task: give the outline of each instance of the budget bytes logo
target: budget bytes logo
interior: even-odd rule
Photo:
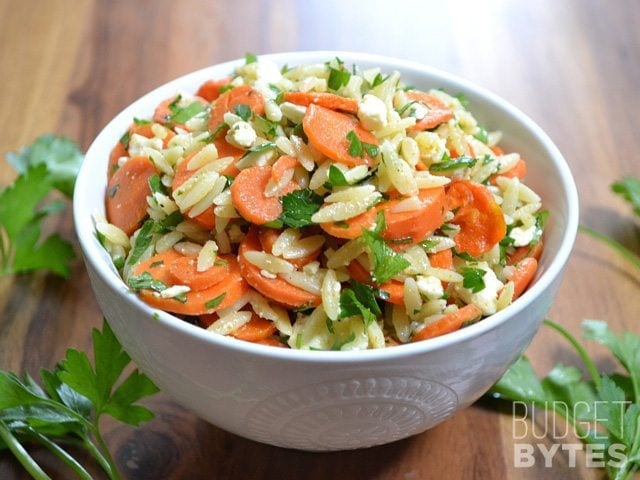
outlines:
[[[596,428],[596,424],[608,421],[604,413],[611,414],[610,402],[597,402],[589,404],[578,402],[571,408],[565,402],[553,402],[544,409],[535,408],[525,402],[515,401],[512,406],[513,411],[512,423],[514,444],[513,460],[515,468],[529,468],[535,466],[537,461],[543,461],[545,467],[552,468],[559,457],[563,457],[562,462],[574,469],[578,463],[578,452],[584,451],[584,464],[589,468],[621,467],[626,462],[625,445],[618,443],[609,443],[607,436]],[[580,418],[585,411],[592,411],[591,421],[577,420],[574,425],[566,418]],[[623,417],[627,402],[613,402],[620,409],[619,414]],[[582,442],[588,437],[592,438],[589,443]],[[552,439],[550,447],[545,440]],[[581,441],[576,443],[575,438]],[[561,415],[553,413],[558,411]]]

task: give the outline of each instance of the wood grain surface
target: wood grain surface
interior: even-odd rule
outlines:
[[[86,149],[97,133],[115,114],[143,93],[181,74],[252,52],[257,54],[282,51],[333,49],[376,53],[430,64],[464,77],[495,92],[530,115],[555,140],[574,173],[581,199],[581,222],[612,236],[636,251],[640,251],[638,224],[622,201],[611,194],[608,185],[626,173],[640,177],[640,27],[640,3],[636,0],[445,1],[323,0],[180,0],[0,0],[0,151],[12,151],[46,131],[67,135]],[[600,479],[603,471],[587,467],[583,452],[573,462],[567,451],[558,453],[548,469],[539,453],[532,468],[515,468],[514,445],[519,442],[558,444],[557,433],[517,440],[512,411],[484,399],[430,431],[390,445],[350,452],[313,454],[270,447],[229,434],[202,421],[161,394],[148,401],[158,418],[137,430],[106,422],[107,438],[125,479],[471,479]],[[77,259],[68,282],[43,274],[0,278],[0,369],[36,374],[41,367],[51,368],[68,347],[88,349],[91,328],[102,323],[82,262]],[[578,334],[582,318],[607,319],[615,329],[639,331],[640,275],[600,244],[580,234],[550,317]],[[577,360],[558,336],[543,327],[527,351],[536,368],[542,373],[559,361],[569,363]],[[28,478],[9,454],[0,452],[0,480]],[[55,479],[72,477],[44,451],[33,452]],[[67,238],[74,238],[71,214],[68,210],[54,228]],[[9,182],[15,173],[0,160],[0,186]],[[602,349],[590,347],[604,369],[614,365]]]

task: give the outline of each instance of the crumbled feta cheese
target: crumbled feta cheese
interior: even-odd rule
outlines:
[[[278,65],[274,62],[266,60],[261,60],[257,62],[256,73],[257,80],[262,81],[266,83],[275,83],[279,81],[282,77],[280,69]]]
[[[144,155],[148,148],[149,149],[159,151],[163,150],[163,143],[162,139],[154,137],[155,138],[148,138],[135,133],[131,135],[129,142],[129,147],[128,152],[131,157]]]
[[[443,287],[441,281],[434,276],[424,276],[420,275],[416,277],[416,283],[419,291],[423,295],[430,299],[437,299],[441,297],[444,293]]]
[[[229,130],[225,138],[232,145],[239,148],[247,148],[251,147],[258,137],[255,131],[249,123],[245,121],[238,121]]]
[[[302,123],[304,116],[306,112],[306,107],[293,104],[289,102],[283,102],[280,106],[280,110],[285,117],[295,123]]]
[[[459,295],[461,299],[468,303],[472,303],[482,310],[483,315],[491,315],[497,311],[498,292],[502,289],[503,284],[485,262],[481,262],[476,266],[486,272],[482,278],[485,286],[482,290],[474,293],[469,289],[465,288],[460,284],[456,285],[456,291]]]
[[[537,229],[535,224],[527,228],[515,227],[510,231],[509,236],[511,238],[514,240],[513,245],[517,247],[526,245],[530,244],[534,237]]]
[[[363,126],[367,129],[372,131],[383,127],[387,125],[387,111],[385,103],[381,99],[374,95],[370,94],[365,94],[358,106],[358,110],[357,115]]]
[[[421,120],[426,117],[429,112],[429,108],[420,102],[416,102],[409,107],[409,114],[417,120]]]

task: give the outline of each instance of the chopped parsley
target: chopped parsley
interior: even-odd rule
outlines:
[[[246,104],[239,104],[234,107],[234,111],[236,115],[240,117],[244,122],[249,121],[252,115],[252,112],[250,106]]]
[[[265,142],[261,144],[260,144],[245,151],[241,158],[244,158],[249,155],[253,153],[257,153],[262,152],[269,150],[275,149],[276,148],[276,144],[272,142]]]
[[[217,307],[221,304],[224,299],[226,295],[226,291],[220,295],[206,302],[205,303],[205,308],[210,309],[216,308]]]
[[[377,316],[383,314],[376,300],[376,292],[379,290],[367,285],[351,279],[351,288],[346,288],[341,292],[340,299],[340,304],[341,310],[339,318],[344,318],[356,315],[362,316],[366,327],[376,320]]]
[[[343,86],[347,85],[351,77],[351,73],[344,69],[344,64],[338,59],[339,64],[339,68],[329,67],[330,74],[327,83],[328,87],[332,90],[339,90]]]
[[[384,240],[380,234],[386,228],[386,224],[383,212],[378,212],[376,228],[373,230],[362,229],[361,241],[365,243],[369,251],[372,264],[372,279],[379,284],[387,281],[410,266],[410,262],[400,254],[391,249]]]
[[[463,279],[463,287],[469,289],[473,293],[477,293],[483,290],[486,286],[483,278],[487,272],[480,268],[468,267],[464,267],[461,272]]]
[[[127,282],[128,285],[132,290],[137,291],[144,289],[149,289],[157,292],[161,292],[167,288],[167,285],[163,282],[154,278],[150,273],[145,271],[139,275],[130,277]]]
[[[346,186],[351,185],[345,177],[343,172],[339,168],[332,164],[329,168],[328,175],[329,181],[332,187]]]
[[[205,111],[205,107],[200,101],[194,101],[183,107],[179,107],[177,103],[180,99],[179,95],[169,106],[171,113],[168,119],[171,123],[178,124],[183,124],[195,116]]]
[[[451,171],[463,168],[469,168],[473,167],[477,163],[477,159],[464,155],[452,159],[445,153],[442,160],[440,163],[436,163],[430,166],[429,169],[432,172],[444,172]]]
[[[151,243],[153,238],[153,234],[155,227],[155,223],[149,219],[143,225],[138,233],[131,252],[127,261],[127,265],[133,265],[137,263]]]
[[[488,133],[485,127],[482,125],[478,123],[477,125],[478,131],[472,136],[478,140],[485,144],[487,144],[489,140],[488,137]]]
[[[389,78],[389,75],[382,77],[381,73],[377,73],[370,84],[371,88],[374,88],[383,83]]]
[[[350,141],[348,150],[349,154],[353,157],[364,157],[365,153],[372,157],[378,156],[379,151],[379,147],[376,145],[364,142],[362,142],[353,129],[346,135],[346,139]]]
[[[278,220],[289,227],[300,228],[315,224],[311,220],[312,215],[319,210],[323,203],[323,198],[308,188],[294,191],[280,198],[283,207],[283,211]]]
[[[163,218],[156,223],[153,231],[156,233],[165,233],[169,231],[180,223],[185,219],[182,214],[178,209]]]
[[[254,53],[248,52],[245,55],[245,65],[249,65],[249,64],[257,62],[258,60],[257,56]]]

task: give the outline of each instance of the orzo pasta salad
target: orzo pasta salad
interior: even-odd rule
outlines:
[[[337,57],[316,65],[280,66],[250,55],[230,77],[207,80],[196,92],[178,92],[158,105],[150,118],[135,119],[110,154],[105,218],[96,219],[97,234],[128,286],[151,306],[169,312],[214,333],[254,342],[297,349],[346,350],[377,348],[428,339],[460,329],[508,306],[525,290],[536,272],[545,217],[540,197],[524,183],[526,163],[517,153],[500,149],[500,131],[488,131],[467,109],[466,100],[426,85],[406,86],[399,73],[346,65]]]

